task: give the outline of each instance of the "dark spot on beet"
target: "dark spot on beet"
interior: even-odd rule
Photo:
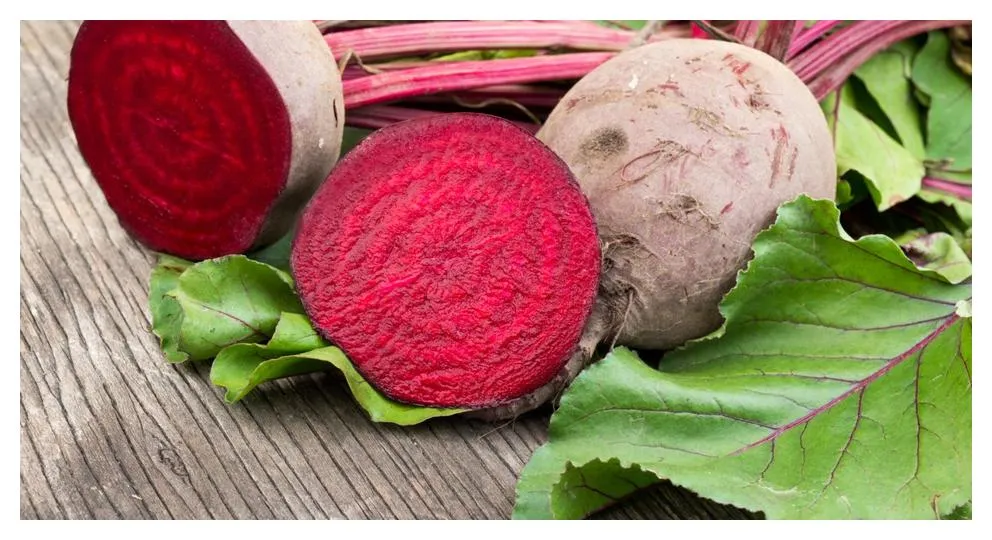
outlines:
[[[762,110],[768,108],[768,104],[763,95],[759,90],[755,92],[750,94],[748,98],[747,104],[749,108],[753,111],[757,112]]]
[[[368,382],[394,400],[428,406],[482,408],[497,406],[530,393],[551,381],[574,353],[594,302],[601,268],[600,243],[589,206],[567,165],[540,141],[505,120],[482,114],[452,113],[398,123],[376,131],[344,157],[318,191],[301,217],[291,256],[292,271],[305,308],[317,331],[343,349]]]
[[[580,150],[583,154],[589,157],[601,159],[606,159],[626,151],[628,147],[628,139],[623,129],[613,126],[608,126],[596,129],[587,140],[581,144]]]

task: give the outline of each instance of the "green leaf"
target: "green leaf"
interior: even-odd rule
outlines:
[[[344,129],[342,142],[341,157],[343,157],[362,141],[366,137],[374,131],[369,129],[351,127],[347,125]]]
[[[628,30],[639,30],[645,26],[648,21],[646,20],[599,20],[594,22],[597,24],[609,28],[618,28]]]
[[[303,308],[292,287],[292,280],[288,274],[276,268],[240,255],[233,255],[199,262],[186,269],[179,277],[175,288],[167,294],[177,302],[182,312],[181,323],[172,338],[178,343],[178,348],[194,360],[211,359],[224,348],[237,343],[265,342],[271,337],[283,312],[303,313]]]
[[[920,105],[915,98],[909,76],[909,69],[916,48],[912,41],[904,41],[875,55],[855,72],[891,123],[901,143],[913,156],[922,161],[926,155],[924,145],[922,130],[923,123]]]
[[[912,79],[916,86],[930,98],[930,106],[927,116],[927,136],[926,155],[928,160],[945,164],[939,168],[954,171],[966,171],[972,169],[972,88],[970,79],[956,68],[951,57],[951,41],[944,31],[934,31],[929,33],[926,44],[916,57],[913,64]]]
[[[864,116],[855,106],[851,89],[844,86],[835,118],[836,93],[829,96],[823,101],[823,108],[828,117],[828,122],[835,134],[835,144],[838,172],[839,177],[850,171],[856,171],[864,177],[872,198],[879,210],[885,210],[911,197],[919,191],[925,170],[921,162],[877,125]]]
[[[225,400],[229,403],[234,403],[240,400],[259,384],[266,381],[289,376],[326,370],[331,366],[318,360],[288,356],[324,348],[330,345],[317,335],[305,315],[294,313],[283,313],[276,327],[272,338],[267,344],[241,343],[226,347],[217,355],[211,367],[210,377],[212,382],[227,389]]]
[[[341,350],[328,344],[319,337],[305,316],[294,313],[283,313],[269,344],[254,344],[242,343],[227,347],[218,354],[212,365],[210,376],[213,383],[226,389],[225,400],[229,403],[236,403],[258,385],[264,382],[286,377],[336,368],[344,375],[354,398],[366,411],[373,421],[407,425],[417,424],[431,418],[454,415],[466,411],[459,409],[438,409],[405,404],[391,400],[376,390],[364,380]]]
[[[176,288],[180,275],[193,263],[189,261],[161,253],[156,267],[152,271],[150,278],[149,291],[149,301],[152,318],[152,331],[159,339],[162,350],[169,362],[178,363],[188,359],[188,354],[181,350],[179,337],[182,321],[182,306],[172,297],[167,294]]]
[[[290,257],[292,245],[292,241],[295,235],[294,229],[274,243],[264,248],[246,255],[254,260],[277,268],[288,273],[290,269]]]
[[[355,398],[374,421],[410,425],[435,417],[452,415],[465,411],[458,409],[435,409],[394,402],[371,387],[360,375],[340,349],[331,346],[319,336],[310,323],[294,290],[291,276],[278,268],[241,255],[235,255],[193,263],[163,255],[152,273],[150,285],[150,299],[154,331],[160,338],[166,358],[171,362],[215,358],[211,368],[211,381],[227,389],[225,400],[230,403],[240,400],[259,384],[275,379],[336,368],[343,373]]]
[[[956,508],[948,514],[943,516],[942,519],[955,520],[972,520],[972,504],[969,500],[969,502]]]
[[[922,200],[929,203],[939,203],[951,207],[958,217],[966,226],[970,226],[972,222],[973,207],[971,201],[966,201],[940,191],[924,188],[916,195]]]
[[[927,232],[945,232],[951,235],[967,255],[971,258],[972,228],[972,204],[941,192],[924,189],[916,196],[922,203],[914,201],[918,204],[910,204],[911,213],[907,216],[903,216],[903,220],[915,225],[904,226],[901,230],[907,230],[919,223]],[[895,237],[899,234],[891,234]]]
[[[720,306],[727,322],[721,338],[699,341],[666,356],[656,371],[626,349],[617,349],[581,374],[566,392],[552,418],[548,443],[539,448],[523,471],[517,487],[516,518],[581,518],[597,508],[587,486],[568,480],[604,464],[651,473],[716,501],[766,513],[771,518],[936,518],[971,500],[971,321],[957,305],[971,297],[971,286],[949,284],[933,271],[917,269],[892,239],[877,234],[854,241],[839,225],[839,212],[832,203],[802,197],[781,207],[775,224],[755,238],[754,258]],[[618,479],[597,479],[594,488],[616,501],[638,487]]]
[[[869,182],[862,174],[855,170],[849,170],[838,178],[838,186],[835,199],[842,211],[860,202],[871,198],[871,193],[867,186]]]
[[[959,283],[972,275],[972,265],[968,256],[951,235],[941,232],[926,234],[916,235],[901,242],[902,248],[909,258],[920,268],[934,271],[951,283]]]
[[[856,202],[852,186],[849,180],[842,178],[838,178],[835,199],[838,205],[842,208],[852,203]]]

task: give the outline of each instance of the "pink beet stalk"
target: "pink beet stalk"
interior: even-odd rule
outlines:
[[[790,59],[838,25],[842,21],[836,20],[819,20],[808,29],[804,30],[799,30],[789,48],[786,59]]]
[[[885,34],[893,29],[898,28],[902,21],[859,21],[835,33],[829,40],[825,40],[812,47],[789,63],[794,72],[805,81],[811,80],[822,71],[835,63],[848,54],[860,48],[874,37]]]
[[[767,22],[765,30],[757,39],[755,47],[761,50],[780,61],[784,59],[797,29],[801,23],[793,20],[773,20]]]
[[[406,24],[377,28],[346,31],[324,35],[326,40],[336,57],[341,58],[350,52],[364,60],[384,57],[470,50],[512,49],[551,49],[558,48],[593,51],[620,51],[629,46],[636,36],[634,32],[575,23],[520,21],[459,21]],[[687,35],[686,29],[675,26],[661,30],[653,39]]]
[[[411,108],[379,105],[375,105],[348,111],[346,118],[346,123],[351,126],[372,129],[378,129],[397,122],[434,115],[438,112]]]
[[[970,185],[962,184],[943,179],[931,177],[925,177],[922,181],[923,186],[930,189],[943,192],[960,199],[968,201],[972,201],[972,189]]]
[[[822,99],[835,90],[859,67],[880,51],[903,39],[932,30],[966,24],[970,21],[936,20],[922,21],[883,21],[878,24],[869,24],[877,21],[863,21],[852,25],[816,45],[797,57],[794,67],[817,99]],[[816,55],[811,61],[809,55]]]
[[[470,106],[498,100],[510,101],[525,107],[533,107],[550,109],[556,107],[566,91],[562,89],[544,88],[524,85],[501,85],[467,90],[449,94],[427,95],[415,98],[416,101],[423,103],[451,103],[454,99]]]
[[[345,106],[349,109],[421,95],[464,90],[495,85],[526,83],[554,80],[578,79],[613,56],[613,53],[574,53],[567,54],[481,61],[449,62],[439,62],[432,66],[385,73],[344,81]]]
[[[456,91],[461,99],[471,98],[470,90],[478,89],[481,99],[486,87],[556,80],[578,79],[612,56],[613,52],[563,54],[480,61],[405,61],[371,64],[368,68],[348,67],[344,74],[345,105],[350,109],[408,98]],[[339,56],[351,51],[362,59],[416,53],[500,48],[599,47],[620,50],[629,46],[634,33],[569,22],[502,21],[462,21],[402,24],[372,29],[338,32],[324,37]],[[969,21],[857,21],[838,30],[828,37],[823,36],[840,25],[840,21],[818,21],[805,31],[791,21],[771,21],[761,44],[774,53],[791,57],[788,64],[820,100],[833,91],[862,64],[879,51],[902,39],[934,29],[964,24]],[[735,35],[748,41],[754,37],[759,21],[738,21]],[[654,40],[688,33],[683,25],[670,27]],[[490,98],[514,99],[494,90]],[[710,27],[730,41],[737,38]]]
[[[743,44],[750,46],[755,46],[757,39],[761,21],[755,20],[739,20],[736,25],[733,32],[733,36]]]

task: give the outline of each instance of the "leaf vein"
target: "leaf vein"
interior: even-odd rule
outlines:
[[[821,406],[816,408],[799,418],[773,430],[770,434],[758,440],[748,444],[731,453],[730,455],[738,455],[748,450],[778,437],[800,424],[832,408],[855,392],[859,391],[888,372],[903,361],[913,355],[922,351],[939,335],[960,318],[955,314],[951,314],[944,323],[902,354],[898,355],[885,364],[882,368],[856,383],[848,390],[842,393]]]

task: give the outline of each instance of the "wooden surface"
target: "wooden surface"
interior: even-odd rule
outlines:
[[[509,518],[516,478],[536,447],[545,440],[548,410],[500,426],[462,419],[440,419],[412,428],[375,424],[351,401],[344,383],[330,375],[306,376],[263,386],[240,405],[226,406],[220,390],[210,384],[206,364],[173,366],[165,362],[149,329],[147,282],[153,256],[124,234],[78,154],[65,111],[68,56],[77,23],[21,23],[21,217],[20,512],[22,519],[147,518]],[[595,517],[618,518],[747,518],[743,512],[698,499],[691,494],[662,483]]]

